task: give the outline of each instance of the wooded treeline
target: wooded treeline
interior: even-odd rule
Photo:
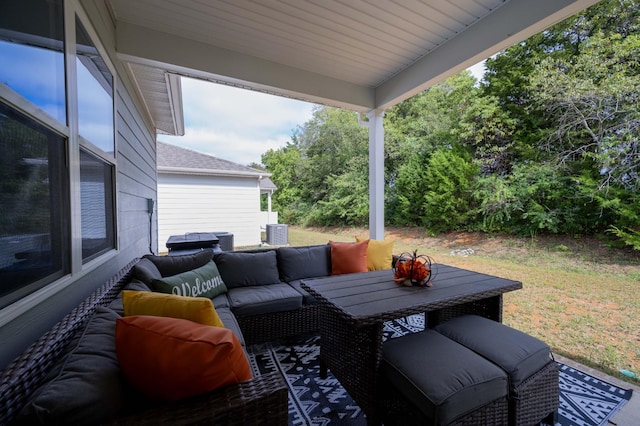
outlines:
[[[531,235],[546,233],[576,235],[606,233],[640,250],[640,5],[640,0],[606,0],[487,60],[485,77],[479,84],[467,70],[385,111],[385,218],[387,225],[420,226],[432,233],[454,230],[475,230]],[[262,163],[279,189],[273,194],[273,205],[283,223],[314,225],[366,225],[368,221],[368,130],[360,125],[354,112],[319,106],[311,119],[298,129],[285,147],[263,153]]]

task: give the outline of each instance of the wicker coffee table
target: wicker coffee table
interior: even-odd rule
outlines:
[[[369,424],[380,424],[380,415],[377,411],[377,378],[381,357],[383,325],[385,321],[425,312],[426,327],[432,327],[449,318],[465,314],[475,314],[502,322],[502,293],[522,288],[521,282],[506,279],[445,265],[437,264],[437,274],[432,281],[432,287],[405,287],[394,283],[392,270],[377,271],[303,280],[300,285],[322,304],[320,319],[321,347],[320,360],[321,374],[325,376],[328,368],[365,412]]]

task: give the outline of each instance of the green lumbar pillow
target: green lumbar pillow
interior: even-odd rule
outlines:
[[[152,287],[154,291],[183,296],[212,298],[220,294],[227,292],[227,288],[221,277],[215,262],[211,261],[203,266],[192,270],[175,275],[152,280]]]

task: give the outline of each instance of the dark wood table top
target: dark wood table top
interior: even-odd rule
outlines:
[[[433,287],[412,287],[402,286],[394,282],[392,270],[375,271],[301,280],[301,286],[316,298],[345,319],[357,325],[364,325],[418,313],[425,312],[500,295],[506,292],[522,288],[521,282],[441,264],[435,264],[436,273],[431,282]]]

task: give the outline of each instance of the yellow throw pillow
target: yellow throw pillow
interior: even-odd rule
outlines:
[[[369,242],[367,250],[367,267],[369,271],[392,269],[392,255],[394,240],[368,240]],[[356,242],[367,241],[363,239],[356,236]]]
[[[125,316],[141,315],[167,317],[184,319],[206,325],[225,327],[218,315],[210,299],[202,297],[190,297],[161,293],[141,291],[122,290],[122,296]]]

